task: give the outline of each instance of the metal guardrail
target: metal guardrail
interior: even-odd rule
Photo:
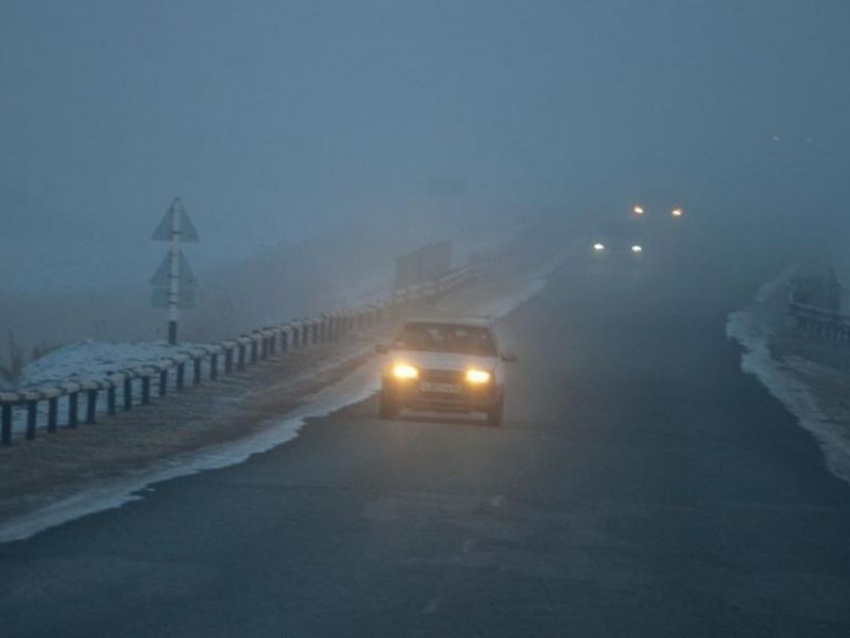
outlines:
[[[794,329],[808,336],[842,342],[850,343],[850,316],[831,310],[792,301],[788,306],[788,312],[793,322]]]
[[[24,436],[27,440],[35,440],[40,418],[46,420],[47,433],[57,433],[60,417],[60,399],[65,401],[65,426],[76,429],[81,421],[87,424],[95,423],[99,414],[115,415],[120,410],[129,412],[134,406],[148,404],[155,398],[167,396],[170,386],[176,393],[202,382],[205,369],[207,381],[214,381],[221,375],[227,375],[286,351],[335,342],[351,332],[378,325],[388,316],[393,317],[406,305],[442,294],[483,274],[490,263],[481,263],[456,270],[436,280],[394,292],[391,298],[356,309],[348,309],[325,314],[318,318],[291,322],[255,330],[249,334],[204,347],[196,354],[183,354],[151,364],[113,374],[103,381],[74,380],[51,387],[19,392],[0,392],[0,446],[10,446],[13,442],[14,413],[24,410],[26,424]],[[104,395],[106,406],[99,409]]]

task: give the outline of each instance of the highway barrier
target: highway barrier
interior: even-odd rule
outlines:
[[[797,302],[791,301],[788,307],[788,312],[792,329],[806,337],[823,339],[850,344],[850,317],[837,311]]]
[[[46,427],[47,433],[56,433],[60,427],[77,428],[80,423],[94,424],[101,414],[114,415],[120,410],[127,411],[173,392],[179,392],[205,381],[215,381],[219,376],[232,374],[283,352],[337,342],[347,335],[396,318],[409,306],[438,296],[481,277],[490,266],[490,262],[481,262],[455,270],[435,280],[395,291],[390,298],[361,307],[324,314],[317,318],[295,321],[258,329],[237,338],[206,346],[194,354],[182,354],[147,365],[115,373],[105,380],[89,381],[77,379],[53,386],[18,392],[0,392],[0,446],[10,446],[17,436],[12,425],[23,420],[25,424],[23,435],[26,440],[35,440],[38,427]],[[59,424],[61,413],[64,422]]]

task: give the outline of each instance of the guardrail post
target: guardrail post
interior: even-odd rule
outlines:
[[[94,424],[96,421],[96,412],[98,393],[98,389],[91,389],[87,391],[87,405],[86,424]]]
[[[151,382],[150,375],[147,374],[141,378],[142,386],[142,393],[141,400],[142,404],[148,404],[150,401],[150,388]]]
[[[128,376],[123,381],[123,407],[124,411],[128,411],[132,409],[132,378]]]
[[[48,423],[47,428],[49,433],[54,433],[57,431],[58,415],[58,397],[51,397],[48,401]]]
[[[79,392],[71,392],[68,396],[68,428],[76,428],[78,424],[78,402]]]
[[[115,415],[117,410],[116,406],[117,402],[117,388],[114,381],[110,381],[110,384],[107,390],[107,412],[110,416]]]
[[[37,421],[38,401],[34,400],[30,400],[27,405],[27,417],[26,440],[34,440],[36,437]]]
[[[218,376],[218,355],[219,354],[215,353],[211,355],[210,362],[210,368],[209,373],[210,379],[215,380]]]
[[[193,384],[196,385],[200,384],[201,380],[201,371],[202,359],[199,357],[195,357],[193,361]]]
[[[9,446],[12,444],[12,403],[2,403],[2,424],[0,424],[0,445]]]
[[[176,390],[181,392],[184,388],[185,374],[185,362],[181,362],[177,365],[176,382]]]

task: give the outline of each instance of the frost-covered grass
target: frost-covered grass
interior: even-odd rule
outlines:
[[[156,363],[162,360],[172,358],[180,354],[191,354],[203,351],[203,346],[195,344],[186,344],[171,346],[164,342],[132,343],[104,343],[92,341],[83,341],[60,348],[27,365],[24,369],[18,386],[23,390],[55,385],[62,382],[78,380],[104,381],[112,374],[126,370]]]

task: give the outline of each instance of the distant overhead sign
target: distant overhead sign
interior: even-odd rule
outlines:
[[[152,304],[154,308],[170,308],[171,294],[169,288],[165,287],[157,287],[153,289],[152,300]],[[176,295],[176,304],[179,309],[190,309],[194,307],[195,303],[195,293],[194,289],[180,289]]]
[[[152,239],[156,241],[171,241],[176,234],[181,242],[188,242],[195,243],[199,242],[199,236],[184,207],[181,200],[177,198],[172,203],[162,220],[154,232]]]
[[[178,250],[179,265],[177,277],[180,289],[189,289],[197,287],[198,282],[182,251]],[[169,288],[171,283],[171,255],[166,255],[151,279],[150,284],[159,287]]]

